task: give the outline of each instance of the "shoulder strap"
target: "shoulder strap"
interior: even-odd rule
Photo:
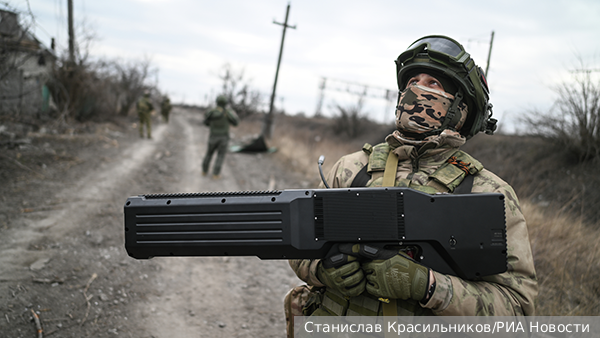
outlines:
[[[474,179],[474,175],[467,175],[458,186],[454,189],[453,193],[456,194],[466,194],[471,193],[471,192],[473,185]]]
[[[387,159],[384,173],[382,187],[394,187],[396,182],[396,177],[398,162],[398,156],[390,149]],[[397,303],[396,299],[387,299],[379,298],[382,302],[382,311],[384,316],[394,317],[398,316]]]
[[[382,187],[394,187],[396,182],[396,175],[398,164],[398,156],[394,152],[390,150],[387,159],[384,173]]]
[[[354,179],[351,184],[351,187],[365,187],[368,182],[371,178],[371,176],[368,172],[368,164],[365,164],[361,170],[358,173]]]
[[[365,143],[362,148],[363,151],[369,158],[367,162],[363,167],[357,174],[353,180],[350,186],[353,187],[365,187],[372,176],[369,172],[369,169],[373,167],[372,162],[373,158],[377,158],[382,157],[384,152],[386,157],[388,156],[387,152],[390,148],[382,149],[383,144],[379,144],[375,146],[375,147],[368,143]],[[382,161],[383,165],[385,165],[385,161]]]

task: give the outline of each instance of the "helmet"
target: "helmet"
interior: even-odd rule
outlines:
[[[460,117],[456,109],[462,100],[468,105],[468,114],[467,119],[459,132],[468,139],[482,130],[491,135],[496,128],[497,120],[492,118],[492,105],[489,101],[489,89],[482,68],[476,65],[460,43],[448,37],[439,35],[431,35],[419,39],[410,45],[405,52],[401,53],[395,62],[398,85],[400,91],[404,91],[410,76],[420,71],[444,78],[449,78],[456,87],[455,99],[448,112],[441,127],[430,134],[440,133],[443,129],[452,128],[457,124]]]
[[[216,97],[216,102],[218,106],[225,106],[228,102],[228,100],[226,96],[224,95],[220,95]]]

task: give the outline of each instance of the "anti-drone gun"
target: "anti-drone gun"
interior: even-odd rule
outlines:
[[[337,243],[372,243],[378,245],[410,246],[417,249],[416,260],[436,271],[472,280],[488,275],[505,272],[507,268],[507,254],[504,195],[496,193],[464,194],[459,195],[445,194],[430,195],[407,188],[302,189],[258,192],[247,191],[141,195],[128,198],[124,208],[125,222],[125,247],[130,256],[139,260],[162,256],[257,256],[262,259],[312,259],[328,257]]]

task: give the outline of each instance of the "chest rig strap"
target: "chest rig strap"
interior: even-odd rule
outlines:
[[[399,159],[397,155],[391,150],[388,155],[384,172],[383,181],[382,187],[394,187],[395,185],[397,169]]]
[[[387,159],[385,168],[384,173],[382,186],[387,187],[394,187],[395,185],[396,176],[398,163],[398,157],[393,151],[389,151],[389,154]],[[382,301],[382,310],[384,316],[388,316],[397,317],[398,313],[396,299],[384,299],[380,298],[380,301]],[[387,337],[387,330],[386,335]]]

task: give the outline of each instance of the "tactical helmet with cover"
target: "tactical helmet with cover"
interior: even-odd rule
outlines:
[[[225,107],[227,105],[228,101],[227,97],[224,95],[220,95],[216,97],[216,102],[218,106]]]
[[[451,80],[454,86],[449,86],[451,90],[455,90],[453,103],[449,109],[441,126],[428,134],[438,134],[445,129],[454,129],[462,115],[457,110],[462,100],[468,105],[468,115],[464,124],[460,129],[459,133],[468,139],[481,131],[491,134],[495,131],[497,120],[492,118],[492,105],[489,101],[489,90],[483,71],[473,60],[460,43],[448,37],[439,35],[431,35],[419,39],[410,45],[406,51],[400,54],[396,61],[396,71],[399,91],[404,91],[410,77],[417,73],[422,72],[428,73],[434,77],[447,78]]]

